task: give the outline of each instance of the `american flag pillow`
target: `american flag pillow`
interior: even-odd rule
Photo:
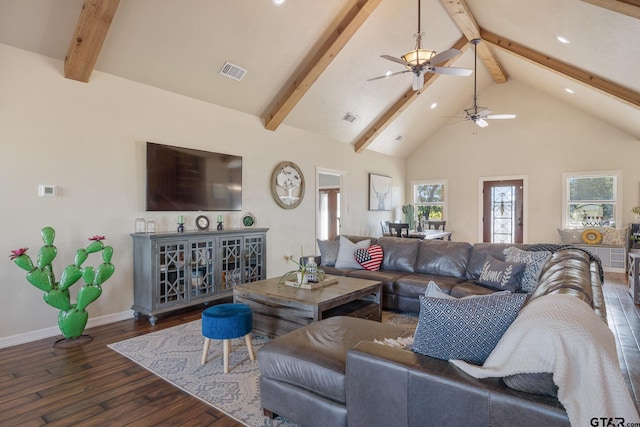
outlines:
[[[383,258],[383,251],[381,245],[372,245],[367,249],[362,248],[358,249],[354,252],[354,257],[357,262],[364,268],[370,271],[379,271]]]

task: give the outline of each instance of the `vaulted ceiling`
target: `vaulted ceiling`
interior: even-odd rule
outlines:
[[[414,47],[418,21],[418,0],[287,0],[281,5],[265,0],[0,0],[0,42],[64,61],[64,77],[89,83],[94,69],[260,117],[266,129],[276,132],[282,124],[311,131],[353,145],[356,152],[367,149],[405,158],[441,127],[456,123],[472,102],[474,78],[426,73],[424,87],[418,92],[411,90],[411,72],[371,82],[367,79],[403,69],[401,65],[379,58],[383,54],[399,57]],[[479,37],[477,83],[481,104],[482,90],[493,83],[507,85],[515,79],[596,116],[640,139],[640,0],[529,0],[421,0],[421,28],[424,33],[423,47],[440,52],[456,46],[463,53],[440,65],[473,68],[475,59],[469,40]],[[219,72],[227,61],[247,71],[241,81],[222,76]],[[352,123],[342,119],[347,113],[357,118]],[[559,42],[558,36],[568,39],[569,43]],[[491,106],[499,114],[500,105]]]

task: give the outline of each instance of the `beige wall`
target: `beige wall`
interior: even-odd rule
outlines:
[[[529,242],[559,242],[557,230],[561,225],[562,173],[619,169],[623,171],[623,225],[634,219],[630,209],[639,204],[640,180],[640,143],[636,138],[558,100],[515,81],[500,85],[492,85],[480,94],[479,104],[490,108],[495,114],[508,113],[518,114],[514,120],[492,120],[488,128],[478,130],[478,135],[473,135],[473,126],[467,122],[443,128],[407,159],[407,182],[423,179],[448,179],[449,211],[447,229],[453,231],[455,240],[479,242],[479,181],[481,177],[524,176],[528,183],[528,200],[526,213]],[[411,196],[411,187],[407,185],[407,201]]]
[[[355,154],[352,146],[282,125],[276,132],[265,131],[261,119],[95,71],[88,84],[63,79],[62,62],[0,44],[0,175],[3,181],[0,214],[0,253],[5,256],[0,265],[0,283],[3,301],[0,328],[0,345],[20,341],[24,335],[57,334],[57,311],[42,302],[42,292],[26,282],[24,272],[8,260],[10,250],[26,246],[34,259],[42,243],[39,234],[44,225],[56,228],[58,253],[54,266],[58,277],[65,266],[71,263],[76,249],[87,244],[87,238],[96,234],[104,235],[115,250],[113,261],[117,273],[105,284],[103,295],[89,307],[90,319],[129,316],[132,302],[132,246],[130,237],[136,216],[155,219],[157,231],[174,230],[177,213],[144,213],[145,160],[144,151],[145,140],[243,156],[243,212],[252,212],[257,218],[257,226],[268,227],[268,274],[273,277],[291,268],[284,260],[285,254],[298,254],[302,245],[306,253],[315,253],[315,209],[316,167],[345,171],[348,215],[344,233],[371,234],[379,232],[379,221],[392,219],[392,212],[376,213],[367,210],[369,172],[392,176],[394,181],[394,205],[401,206],[404,192],[404,161],[370,152]],[[269,185],[272,170],[278,162],[286,160],[298,163],[306,178],[306,197],[297,209],[283,210],[272,200]],[[56,198],[38,198],[37,184],[59,185],[60,195]],[[239,227],[242,212],[224,213],[226,227]],[[191,227],[197,212],[181,212]],[[100,263],[90,258],[86,266]]]

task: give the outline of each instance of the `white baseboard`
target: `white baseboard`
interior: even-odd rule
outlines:
[[[61,335],[60,329],[56,326],[36,330],[0,338],[0,348],[4,348],[52,337]],[[123,312],[110,314],[94,318],[88,320],[86,328],[90,328],[132,318],[134,313],[130,310]]]

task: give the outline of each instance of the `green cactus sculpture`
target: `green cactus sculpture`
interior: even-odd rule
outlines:
[[[414,221],[414,206],[410,204],[406,205],[402,205],[402,211],[404,215],[405,219],[405,222],[409,224],[409,229],[413,229]]]
[[[55,236],[55,230],[50,227],[45,227],[40,231],[44,245],[40,249],[35,267],[30,257],[26,253],[29,248],[22,248],[12,251],[10,258],[21,268],[27,271],[26,278],[28,282],[45,292],[43,298],[45,302],[51,306],[60,310],[58,317],[58,326],[66,340],[72,340],[81,336],[88,319],[88,313],[85,308],[102,294],[102,284],[114,274],[114,267],[111,263],[114,248],[103,245],[104,236],[94,236],[88,239],[92,242],[85,248],[78,249],[75,256],[74,263],[66,267],[62,273],[60,281],[56,282],[52,264],[57,254],[57,249],[53,244]],[[102,251],[103,263],[96,269],[90,266],[85,267],[81,266],[87,259],[89,254]],[[78,291],[75,304],[71,304],[69,288],[81,278],[84,280],[84,285]]]

